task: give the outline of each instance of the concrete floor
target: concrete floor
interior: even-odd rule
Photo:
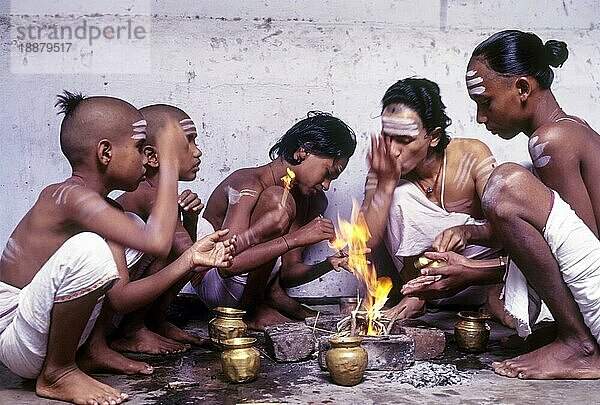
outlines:
[[[293,364],[280,364],[273,361],[264,353],[264,339],[261,334],[252,333],[260,339],[257,346],[261,351],[261,373],[255,382],[237,385],[225,382],[220,368],[219,353],[200,348],[190,350],[184,354],[161,357],[153,356],[135,356],[152,364],[156,369],[152,376],[131,376],[97,375],[99,380],[119,388],[131,396],[129,404],[227,404],[250,403],[325,404],[452,404],[482,404],[597,403],[597,393],[600,389],[600,381],[523,381],[499,376],[490,371],[489,364],[493,361],[515,356],[517,352],[500,347],[498,340],[502,337],[510,335],[511,331],[491,321],[492,334],[488,351],[480,355],[460,353],[456,350],[452,336],[453,326],[457,319],[452,311],[428,312],[422,319],[448,333],[445,355],[433,362],[440,364],[454,364],[460,370],[466,371],[470,378],[460,384],[417,389],[411,385],[397,382],[397,375],[389,372],[366,372],[363,383],[353,387],[341,387],[331,383],[327,372],[320,369],[315,356],[311,360]],[[14,375],[4,367],[0,365],[0,404],[58,404],[63,402],[41,399],[34,394],[34,381],[26,381]],[[206,321],[194,320],[189,322],[186,328],[207,336]],[[168,384],[174,382],[185,382],[178,388],[169,388]]]

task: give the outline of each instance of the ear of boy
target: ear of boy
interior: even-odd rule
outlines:
[[[301,163],[304,159],[305,160],[308,154],[309,153],[305,151],[304,148],[300,147],[294,154],[294,158],[297,162]]]
[[[111,159],[112,155],[112,147],[111,142],[105,139],[103,139],[98,143],[97,152],[97,156],[100,162],[104,165],[108,165]]]
[[[159,165],[158,154],[155,147],[151,146],[147,145],[148,146],[145,146],[143,151],[146,157],[148,162],[147,165],[154,168],[158,168]]]

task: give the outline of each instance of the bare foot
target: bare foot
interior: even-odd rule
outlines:
[[[144,362],[132,360],[113,350],[105,344],[86,343],[78,352],[77,359],[78,366],[84,371],[88,373],[94,373],[105,372],[130,375],[135,374],[141,374],[148,375],[153,373],[153,367]]]
[[[211,340],[200,336],[187,332],[167,321],[163,320],[156,328],[156,332],[162,336],[166,337],[181,343],[185,343],[198,346],[211,346]]]
[[[600,355],[595,341],[583,341],[573,339],[569,340],[556,340],[552,343],[526,354],[505,361],[491,363],[495,373],[509,377],[517,377],[523,379],[595,379],[600,378]]]
[[[275,309],[265,304],[263,304],[250,314],[249,313],[245,319],[245,322],[249,329],[253,330],[264,331],[266,327],[272,325],[277,324],[294,322],[294,320],[286,317]]]
[[[92,378],[75,366],[67,369],[54,370],[52,373],[47,370],[43,370],[36,382],[36,392],[38,396],[54,399],[85,405],[108,404],[118,404],[129,399],[128,395],[117,390]]]
[[[487,301],[483,307],[481,311],[490,315],[495,319],[504,325],[512,329],[516,329],[516,320],[509,313],[504,310],[504,300],[499,298],[504,284],[494,284],[488,292]]]
[[[125,334],[121,337],[114,339],[110,344],[113,349],[122,352],[130,352],[152,354],[167,354],[184,352],[191,346],[188,344],[184,344],[155,333],[144,327]]]
[[[289,296],[281,286],[279,282],[279,277],[276,277],[271,283],[268,288],[265,299],[268,305],[275,309],[286,316],[296,320],[303,320],[308,317],[314,316],[318,313],[302,305],[297,301]]]

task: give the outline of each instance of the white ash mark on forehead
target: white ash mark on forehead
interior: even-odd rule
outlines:
[[[385,134],[389,136],[405,136],[414,137],[419,134],[419,126],[417,122],[412,119],[406,118],[394,118],[382,116],[382,128]]]
[[[133,134],[131,137],[133,139],[146,139],[146,128],[147,124],[146,120],[140,120],[132,124]]]
[[[468,90],[469,95],[478,95],[484,93],[486,89],[484,86],[475,86],[483,82],[483,78],[479,76],[475,76],[478,72],[475,70],[469,70],[466,74],[467,79],[466,83]]]

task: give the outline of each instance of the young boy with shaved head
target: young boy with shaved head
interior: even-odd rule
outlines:
[[[178,150],[176,157],[179,165],[179,181],[191,181],[196,178],[202,153],[195,143],[197,134],[195,124],[184,111],[174,106],[158,104],[140,109],[147,123],[147,139],[144,151],[147,159],[145,179],[136,190],[122,194],[117,200],[126,212],[131,212],[139,216],[142,220],[147,221],[157,198],[159,173],[160,167],[165,164],[162,152],[158,149],[157,142],[162,126],[169,120],[178,122],[187,140],[186,148]],[[198,267],[194,273],[188,273],[150,306],[145,307],[128,315],[120,322],[116,336],[111,342],[112,348],[124,352],[134,352],[152,354],[164,354],[185,351],[190,344],[203,345],[206,340],[184,331],[167,321],[164,315],[166,310],[184,284],[189,281],[192,275],[204,272],[209,268]],[[185,252],[195,242],[198,216],[203,206],[197,195],[189,190],[184,190],[178,200],[182,221],[177,221],[172,248],[168,256],[158,257],[147,255],[129,272],[139,274],[143,277],[156,273]],[[146,363],[130,360],[115,352],[106,345],[106,338],[111,319],[104,319],[104,325],[98,324],[90,339],[90,354],[95,357],[101,354],[105,358],[111,358],[109,370],[129,374],[138,372],[145,373],[147,369]]]
[[[127,102],[111,97],[86,97],[65,92],[57,104],[65,115],[60,130],[61,147],[72,168],[72,176],[62,182],[46,187],[10,236],[0,260],[0,360],[15,373],[25,378],[36,378],[36,393],[41,396],[82,404],[119,403],[127,399],[127,395],[92,378],[79,368],[76,359],[77,348],[86,340],[98,315],[104,296],[115,312],[124,313],[151,302],[189,271],[199,265],[227,265],[232,258],[233,245],[229,241],[217,242],[225,233],[217,232],[196,244],[164,271],[140,281],[129,283],[124,245],[159,256],[167,254],[171,247],[177,218],[178,151],[187,147],[187,141],[179,124],[170,120],[165,123],[157,141],[167,162],[160,171],[157,198],[147,223],[142,224],[126,214],[107,199],[108,193],[116,189],[132,191],[144,177],[146,158],[142,152],[145,141],[146,123],[141,113]]]

